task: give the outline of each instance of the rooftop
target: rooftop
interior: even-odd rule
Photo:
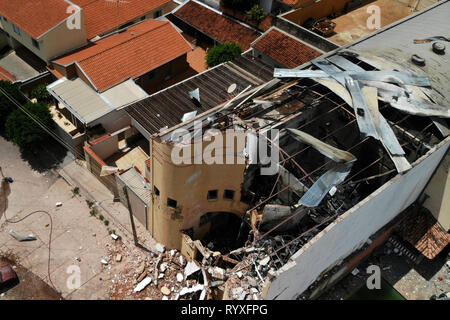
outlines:
[[[13,82],[17,80],[16,77],[9,72],[5,69],[1,67],[0,68],[0,80]]]
[[[0,14],[5,17],[34,38],[37,39],[45,33],[63,21],[71,15],[67,13],[67,8],[72,4],[68,1],[64,0],[13,0],[0,0]]]
[[[194,1],[189,1],[175,10],[173,13],[175,16],[218,42],[231,42],[233,41],[241,45],[245,52],[253,41],[261,35],[258,32],[235,21],[222,15],[222,14],[199,3]]]
[[[150,11],[154,10],[163,5],[172,1],[170,0],[130,0],[117,2],[109,0],[73,0],[73,2],[82,7],[84,14],[86,28],[87,38],[91,39],[98,35],[101,35],[120,26],[129,21],[139,17]]]
[[[125,31],[113,34],[77,51],[57,59],[53,62],[60,65],[67,66],[73,63],[77,63],[89,79],[94,87],[100,92],[102,92],[113,86],[130,78],[136,78],[151,71],[192,50],[190,45],[176,30],[170,22],[159,21],[155,20],[148,20],[129,28]]]
[[[274,27],[272,27],[269,31],[252,43],[253,48],[266,55],[281,65],[288,68],[293,68],[297,67],[322,55],[323,54],[297,39]]]
[[[245,56],[243,56],[233,61],[220,65],[154,94],[149,97],[127,107],[126,110],[130,115],[134,119],[147,131],[151,134],[159,132],[164,127],[171,127],[180,123],[182,118],[185,113],[196,111],[200,114],[230,99],[240,91],[250,85],[257,86],[272,79],[272,68],[257,59]],[[200,103],[194,103],[188,93],[198,88],[200,95]],[[231,84],[237,84],[236,92],[228,93],[227,91]]]

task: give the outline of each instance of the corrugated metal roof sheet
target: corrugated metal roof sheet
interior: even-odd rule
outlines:
[[[250,85],[255,87],[273,79],[273,69],[269,66],[257,59],[245,56],[241,56],[240,58],[233,61],[208,70],[189,79],[156,93],[145,99],[126,107],[126,111],[145,129],[152,134],[158,132],[162,128],[166,126],[169,128],[180,123],[182,118],[185,113],[197,110],[199,114],[208,110],[230,99],[240,91]],[[200,105],[194,104],[189,95],[189,91],[195,90],[199,87],[201,104]],[[229,94],[227,90],[231,84],[237,84],[237,89],[233,94]]]
[[[151,187],[145,180],[134,168],[130,168],[130,169],[120,174],[119,173],[119,178],[145,203],[150,203],[151,197]]]
[[[441,1],[432,7],[415,15],[410,16],[396,23],[391,26],[358,41],[348,48],[368,57],[378,56],[391,64],[400,68],[399,70],[419,75],[425,75],[429,77],[433,89],[424,89],[435,101],[439,105],[450,108],[450,63],[449,54],[450,46],[448,42],[443,42],[447,47],[447,51],[445,55],[436,54],[432,49],[433,42],[416,44],[414,41],[436,36],[443,36],[448,37],[450,28],[450,1]],[[425,66],[420,67],[411,62],[411,58],[414,53],[425,60]],[[390,68],[385,65],[383,69]]]
[[[86,124],[97,119],[101,116],[115,109],[111,105],[83,81],[79,78],[72,80],[70,80],[63,78],[46,87],[51,94],[61,102],[82,122]]]

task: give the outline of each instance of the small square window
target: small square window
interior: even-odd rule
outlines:
[[[14,24],[12,24],[14,32],[18,34],[19,36],[21,34],[20,29],[19,27]]]
[[[160,192],[158,188],[155,186],[154,187],[154,193],[156,196],[160,196]]]
[[[167,206],[174,208],[177,208],[177,201],[170,198],[168,198],[167,201]]]
[[[40,47],[39,42],[33,38],[32,39],[32,43],[35,48],[39,49]]]
[[[209,191],[208,192],[207,199],[210,200],[217,200],[218,198],[218,190],[211,190]]]
[[[223,196],[225,200],[233,200],[235,195],[235,191],[233,190],[225,190],[224,192],[224,196]]]

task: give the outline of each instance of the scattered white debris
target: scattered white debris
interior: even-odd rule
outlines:
[[[160,267],[160,271],[163,272],[165,272],[168,266],[167,263],[162,263]]]
[[[118,236],[116,234],[112,233],[111,232],[111,237],[115,240],[119,239],[118,238]]]
[[[204,300],[206,295],[206,291],[207,290],[203,289],[200,295],[199,300]]]
[[[101,263],[105,265],[109,264],[108,263],[105,259],[101,259]]]
[[[149,277],[147,277],[143,280],[135,287],[134,292],[138,292],[142,291],[145,287],[151,283],[151,278]]]
[[[164,278],[165,275],[166,274],[162,273],[158,275],[158,279],[160,279]]]
[[[184,262],[185,264],[183,256],[181,254],[179,257],[180,265],[183,266],[184,266]]]
[[[235,274],[239,277],[237,278],[242,278],[243,274],[241,271],[240,271]]]
[[[263,266],[267,265],[270,260],[270,257],[268,256],[266,257],[260,261],[259,260],[259,264]]]
[[[162,300],[168,300],[168,297],[167,296],[163,296]]]
[[[17,240],[21,242],[24,241],[32,241],[37,240],[35,236],[32,234],[26,235],[28,236],[18,233],[11,229],[9,232],[9,234]]]
[[[213,277],[217,279],[224,280],[225,276],[225,270],[219,267],[215,267],[213,268],[209,268],[208,271]]]
[[[163,253],[165,251],[165,247],[159,243],[157,243],[155,247],[156,247],[156,249],[158,252]]]
[[[121,254],[117,254],[115,260],[117,261],[115,262],[120,262],[122,259],[122,255]]]
[[[185,288],[187,287],[182,288],[179,294],[181,296],[185,295],[186,294],[193,293],[204,289],[204,286],[200,284],[198,284],[190,288]]]
[[[200,267],[195,261],[189,261],[186,266],[184,271],[185,275],[185,277],[187,277],[191,275],[196,272],[200,271],[201,268]]]
[[[176,251],[177,250],[172,249],[170,252],[170,256],[173,257],[175,255]]]
[[[56,207],[61,207],[62,206],[62,202],[56,202],[55,206],[56,204]]]
[[[182,282],[184,278],[184,276],[180,273],[179,273],[176,275],[177,279],[178,282]]]

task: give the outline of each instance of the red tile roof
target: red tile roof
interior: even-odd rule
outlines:
[[[173,0],[71,0],[83,9],[86,28],[87,38],[91,39],[98,35],[100,35],[139,17],[164,5],[171,2]]]
[[[32,37],[36,39],[57,25],[71,15],[67,13],[67,9],[70,5],[69,3],[63,0],[0,0],[0,14],[4,16]]]
[[[55,60],[54,62],[61,65],[66,66],[75,62],[77,63],[99,91],[102,92],[130,78],[135,78],[151,71],[192,50],[192,48],[188,43],[176,30],[168,21],[148,20],[129,28],[124,32],[114,34],[98,41],[89,46]]]
[[[18,79],[17,78],[5,69],[1,67],[0,68],[0,80],[13,82]]]
[[[292,5],[290,6],[297,4],[299,0],[281,0],[282,2],[288,5]]]
[[[401,234],[403,238],[410,243],[426,257],[432,259],[438,255],[450,242],[450,234],[443,231],[439,224],[429,211],[424,209],[423,210],[406,217],[401,227]]]
[[[175,16],[207,35],[217,41],[222,42],[231,42],[233,41],[241,45],[244,51],[248,49],[253,41],[261,35],[259,33],[232,20],[202,5],[192,1],[189,1],[174,13]]]
[[[295,68],[322,55],[320,52],[276,29],[272,29],[253,44],[252,47],[264,54],[285,67],[290,68]]]

